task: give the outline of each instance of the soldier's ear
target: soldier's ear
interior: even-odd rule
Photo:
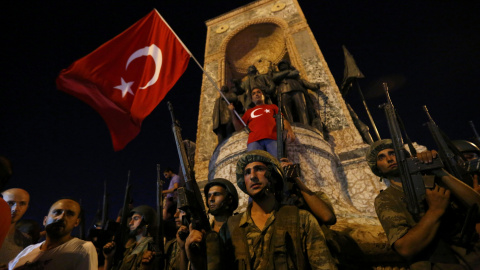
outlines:
[[[43,221],[43,225],[46,226],[46,224],[48,216],[45,216]]]

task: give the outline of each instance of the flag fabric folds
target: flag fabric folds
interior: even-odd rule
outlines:
[[[138,135],[143,121],[163,99],[187,68],[191,54],[185,47],[155,8],[146,16],[117,36],[104,44],[88,55],[76,61],[69,67],[61,71],[56,81],[57,88],[82,100],[95,109],[102,117],[110,130],[113,146],[115,151],[121,150]]]
[[[359,70],[353,57],[344,45],[342,45],[343,50],[344,54],[344,66],[345,64],[344,75],[343,80],[340,89],[341,94],[345,97],[351,87],[351,85],[354,79],[363,78],[365,78],[362,72]]]

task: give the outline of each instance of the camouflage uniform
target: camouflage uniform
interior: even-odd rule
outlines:
[[[275,269],[273,262],[272,264],[274,250],[271,248],[274,234],[276,229],[276,218],[279,208],[273,211],[271,215],[266,222],[265,226],[262,231],[255,225],[251,217],[251,204],[246,213],[239,215],[240,221],[237,226],[244,228],[245,235],[250,261],[246,268],[249,269]],[[308,262],[307,264],[313,269],[337,269],[332,257],[326,244],[325,237],[315,217],[309,212],[305,210],[298,210],[299,230],[302,254]],[[227,249],[230,247],[237,248],[238,243],[232,241],[228,227],[223,226],[220,234],[226,244],[227,253],[234,252]],[[226,258],[231,264],[236,260],[228,256],[235,256],[229,253]],[[236,265],[229,265],[226,267],[236,269]]]
[[[410,269],[480,269],[480,246],[477,240],[471,251],[467,254],[465,248],[449,244],[446,241],[436,237],[429,246],[411,261]],[[378,195],[375,200],[375,208],[379,219],[387,235],[389,243],[392,247],[397,240],[401,238],[412,228],[417,224],[413,216],[408,212],[406,204],[403,200],[405,196],[401,187],[392,184],[392,185]],[[436,235],[440,236],[444,236],[452,230],[445,230],[441,228]],[[442,220],[449,220],[445,215]]]
[[[166,268],[164,269],[171,270],[176,270],[180,269],[180,249],[177,243],[177,239],[173,239],[171,240],[165,244],[165,254],[167,259],[166,264]]]
[[[124,256],[118,268],[120,270],[126,270],[141,269],[145,266],[142,263],[142,259],[144,252],[148,250],[148,244],[153,242],[153,237],[145,237],[141,242],[137,244],[136,241],[132,241],[128,244],[127,244],[125,252],[124,251]]]

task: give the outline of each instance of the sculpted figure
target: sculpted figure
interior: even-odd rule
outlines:
[[[272,80],[270,76],[266,74],[259,74],[257,69],[254,65],[248,66],[247,75],[242,81],[237,80],[233,80],[236,89],[235,91],[238,96],[239,94],[239,99],[243,104],[245,110],[246,110],[253,106],[251,98],[251,91],[256,88],[264,89],[267,102],[267,105],[270,101],[275,99],[275,85]]]
[[[279,71],[273,73],[273,80],[277,87],[277,95],[281,95],[281,107],[286,119],[291,123],[296,122],[306,125],[311,125],[315,122],[314,119],[319,119],[319,115],[315,110],[313,106],[313,102],[308,94],[308,89],[316,91],[320,91],[320,83],[311,83],[301,78],[298,70],[294,67],[286,60],[282,60],[277,65]]]

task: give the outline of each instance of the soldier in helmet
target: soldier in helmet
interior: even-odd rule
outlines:
[[[234,185],[229,181],[221,178],[217,178],[208,182],[204,188],[204,192],[208,208],[209,213],[213,216],[213,220],[211,226],[214,231],[218,232],[225,223],[229,217],[231,217],[238,206],[238,194],[236,189]]]
[[[455,237],[452,225],[457,221],[450,208],[451,191],[437,185],[432,189],[425,189],[425,199],[427,207],[425,213],[419,216],[414,215],[408,211],[403,190],[402,181],[392,140],[384,139],[373,143],[366,154],[366,159],[372,171],[376,175],[390,180],[390,186],[375,198],[375,208],[380,222],[386,233],[390,245],[396,252],[407,260],[410,265],[410,269],[478,269],[480,263],[479,242],[472,240],[471,249],[468,250],[452,241]],[[424,163],[430,163],[437,155],[435,151],[428,151],[417,154],[417,158]],[[434,174],[447,183],[449,176],[442,170],[433,170]]]
[[[283,190],[284,172],[279,162],[267,152],[259,150],[255,150],[246,153],[238,161],[236,170],[237,182],[238,187],[252,198],[252,202],[248,206],[247,211],[242,214],[236,215],[228,219],[227,226],[223,226],[219,233],[223,240],[225,247],[223,256],[224,262],[223,269],[337,269],[326,245],[324,236],[315,218],[308,211],[300,210],[294,206],[285,206],[281,205]],[[186,248],[190,242],[187,238]],[[199,238],[191,237],[195,240]]]
[[[473,178],[473,189],[480,193],[480,186],[478,182],[479,175],[480,171],[479,165],[480,149],[473,143],[469,141],[463,140],[453,140],[452,143],[461,154],[462,154],[466,161],[466,169],[472,174]]]
[[[153,258],[152,252],[148,250],[148,245],[153,242],[153,230],[156,226],[157,215],[155,210],[151,207],[146,205],[141,205],[131,210],[130,215],[129,229],[130,229],[129,237],[130,237],[125,246],[126,249],[123,258],[115,268],[116,269],[148,269],[154,265],[149,263]],[[105,265],[104,269],[108,270],[113,268],[113,259],[115,252],[115,242],[109,242],[104,247]]]

